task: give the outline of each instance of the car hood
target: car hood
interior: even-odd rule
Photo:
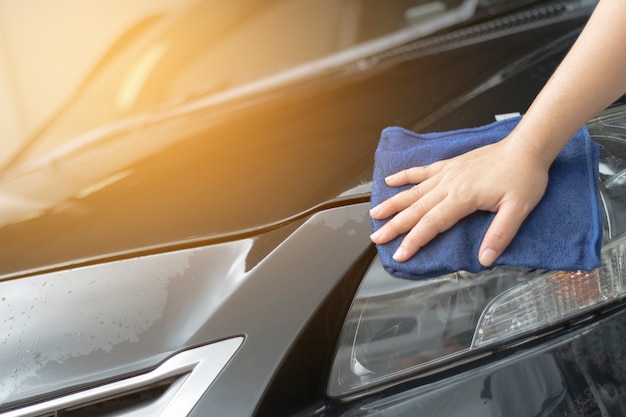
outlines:
[[[424,129],[465,127],[490,122],[494,114],[524,110],[519,103],[529,103],[537,90],[528,87],[526,71],[532,66],[534,77],[547,75],[565,48],[570,44],[581,21],[569,18],[538,29],[536,23],[494,32],[491,26],[471,31],[461,30],[382,53],[327,74],[312,77],[233,99],[209,100],[168,113],[142,116],[105,126],[95,126],[44,157],[11,167],[0,175],[0,276],[11,277],[140,252],[154,252],[176,245],[202,245],[209,242],[229,240],[275,227],[339,199],[367,192],[379,131],[390,125]],[[458,117],[451,114],[470,101],[474,109]],[[558,39],[546,46],[545,37]]]

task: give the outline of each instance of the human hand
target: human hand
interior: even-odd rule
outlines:
[[[394,255],[395,261],[406,261],[431,240],[466,216],[478,210],[490,211],[496,214],[483,239],[478,256],[479,262],[486,267],[491,266],[511,242],[523,222],[545,193],[548,181],[548,171],[550,163],[539,154],[508,138],[497,143],[481,147],[451,159],[436,162],[431,165],[407,169],[385,178],[389,186],[415,185],[409,189],[399,193],[371,209],[370,214],[374,219],[381,220],[396,215],[370,237],[374,243],[383,244],[403,233],[408,232]]]

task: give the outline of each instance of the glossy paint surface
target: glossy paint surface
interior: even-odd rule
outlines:
[[[548,69],[572,39],[557,42],[551,50],[545,48],[545,37],[557,38],[576,31],[584,16],[540,26],[519,27],[519,33],[490,34],[461,40],[462,49],[445,42],[442,47],[419,46],[409,52],[397,51],[362,69],[341,71],[289,87],[246,97],[217,107],[207,106],[163,119],[155,118],[90,133],[88,144],[42,159],[23,162],[0,174],[0,276],[110,255],[181,242],[202,240],[272,224],[300,213],[370,181],[373,155],[382,128],[391,125],[411,127],[426,117],[458,107],[458,100],[476,98],[475,87],[496,78],[498,84],[516,75],[501,71],[516,62],[525,62],[538,51]],[[513,85],[488,104],[444,123],[449,128],[482,124],[493,120],[494,113],[523,111],[549,71],[539,72],[533,67],[534,80]]]
[[[80,384],[97,379],[105,379],[155,364],[185,344],[191,335],[208,319],[221,300],[227,298],[241,280],[245,270],[244,259],[252,246],[251,239],[203,248],[124,260],[19,279],[0,282],[2,326],[0,372],[0,404],[60,390],[71,384]]]

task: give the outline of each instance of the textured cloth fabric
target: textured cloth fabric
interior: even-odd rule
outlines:
[[[600,254],[602,235],[602,213],[597,194],[599,153],[601,147],[590,139],[588,131],[584,126],[564,147],[550,168],[548,185],[545,195],[523,224],[513,241],[493,266],[508,265],[537,269],[558,270],[591,270],[600,266]],[[410,186],[388,187],[383,178],[403,169],[430,164],[439,160],[447,159],[485,145],[497,142],[507,136],[521,119],[517,117],[478,127],[445,132],[420,134],[398,127],[383,129],[375,156],[371,203],[373,207]],[[383,265],[389,273],[400,278],[417,279],[429,278],[461,270],[476,272],[486,269],[478,262],[478,251],[485,233],[495,214],[490,212],[478,211],[460,221],[449,230],[439,235],[406,262],[397,262],[392,257],[405,234],[385,244],[376,246]],[[370,219],[375,232],[391,218],[383,220]]]

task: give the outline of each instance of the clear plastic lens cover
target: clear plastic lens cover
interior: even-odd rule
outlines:
[[[475,331],[483,311],[495,297],[516,286],[528,282],[533,273],[521,269],[497,268],[482,274],[472,274],[460,272],[429,280],[419,281],[403,280],[392,277],[384,270],[378,257],[375,257],[355,298],[345,323],[329,387],[329,395],[336,396],[364,388],[437,364],[442,361],[465,353],[471,349]]]
[[[463,271],[424,281],[405,280],[392,277],[382,268],[379,258],[375,257],[358,290],[344,324],[328,387],[328,394],[333,397],[341,397],[437,368],[443,364],[461,360],[479,349],[485,351],[502,343],[529,336],[590,312],[599,307],[622,299],[626,293],[626,114],[621,108],[607,113],[588,124],[592,139],[603,145],[600,164],[600,194],[605,213],[602,268],[592,271],[545,271],[506,267],[498,267],[482,273],[472,274]]]

